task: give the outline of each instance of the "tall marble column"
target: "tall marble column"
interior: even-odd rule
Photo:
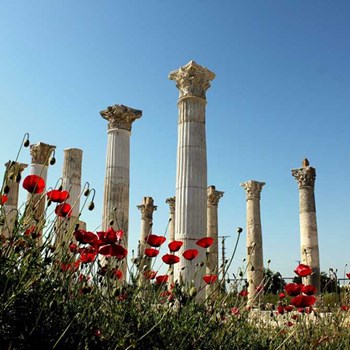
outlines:
[[[207,189],[207,237],[213,238],[213,243],[207,250],[208,254],[206,270],[206,274],[218,274],[218,206],[219,200],[224,196],[224,192],[216,190],[215,186],[209,186]],[[208,297],[217,289],[218,285],[218,280],[216,282],[206,287],[206,293]]]
[[[311,167],[307,159],[304,159],[302,168],[296,169],[292,169],[292,175],[297,180],[299,189],[299,207],[300,229],[301,257],[301,261],[302,263],[311,267],[313,272],[310,276],[303,278],[303,284],[311,284],[316,287],[318,293],[320,290],[320,266],[319,251],[318,238],[316,214],[316,210],[314,190],[316,176],[316,172],[315,168]]]
[[[7,202],[4,205],[4,220],[1,232],[5,237],[10,237],[14,234],[13,229],[14,231],[15,221],[17,217],[18,200],[19,192],[19,183],[21,179],[21,174],[28,165],[21,163],[9,161],[5,164],[6,170],[5,184],[9,187],[8,198]]]
[[[47,176],[49,163],[51,154],[55,150],[56,146],[50,145],[45,143],[39,142],[39,143],[30,145],[30,152],[32,159],[31,158],[30,173],[34,175],[40,176],[44,180],[46,186],[47,180]],[[45,194],[43,194],[46,190],[44,188],[44,192],[40,194],[28,194],[28,198],[31,208],[30,212],[34,219],[37,223],[38,229],[38,233],[41,234],[45,223],[45,219],[43,216],[45,208],[46,198]]]
[[[168,227],[169,233],[169,243],[175,240],[175,197],[171,197],[166,199],[166,202],[169,206],[170,211],[169,216],[169,229]],[[174,283],[174,271],[173,266],[172,266],[169,272],[169,276],[168,283],[169,287],[173,285]]]
[[[153,213],[158,207],[154,205],[154,201],[152,197],[144,197],[142,204],[136,207],[141,211],[141,224],[140,239],[138,257],[140,262],[139,264],[140,276],[141,280],[145,280],[142,272],[144,269],[149,270],[150,266],[151,259],[145,256],[145,249],[150,247],[146,242],[148,234],[151,234],[153,221]]]
[[[248,304],[253,304],[256,300],[257,293],[262,293],[261,289],[263,281],[263,251],[262,234],[260,210],[260,194],[265,183],[252,180],[240,184],[246,190],[246,213],[247,235],[247,278],[249,286],[248,287]]]
[[[179,91],[178,107],[179,111],[178,126],[177,166],[176,187],[175,230],[175,240],[182,240],[183,244],[180,253],[188,249],[196,249],[195,241],[206,235],[207,197],[207,170],[206,147],[205,115],[206,99],[206,91],[210,86],[210,82],[215,78],[215,74],[206,68],[199,65],[192,60],[188,64],[170,73],[169,79],[174,80]],[[201,282],[201,273],[195,274],[195,263],[181,258],[180,262],[175,265],[175,279],[180,279],[180,274],[185,283],[190,283],[194,278],[197,289]],[[205,253],[202,249],[196,261],[205,262]]]
[[[104,231],[111,226],[116,230],[121,229],[124,231],[123,244],[127,250],[128,246],[128,230],[129,208],[130,156],[130,139],[132,124],[135,120],[141,118],[142,111],[121,105],[113,105],[100,112],[101,116],[108,121],[107,147],[106,162],[106,171],[104,187],[103,216],[102,218]],[[122,270],[124,278],[126,274],[126,263],[124,262]]]
[[[57,238],[56,242],[69,242],[74,240],[73,233],[76,224],[80,223],[80,229],[82,229],[83,225],[79,220],[80,206],[81,184],[82,160],[83,150],[75,148],[64,149],[64,156],[62,172],[62,189],[69,192],[69,197],[65,202],[71,205],[72,209],[70,218],[65,220],[59,220],[59,226],[57,232]]]

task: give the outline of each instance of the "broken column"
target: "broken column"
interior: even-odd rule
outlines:
[[[29,165],[12,161],[10,161],[5,164],[6,168],[6,172],[5,183],[8,186],[9,190],[7,194],[8,199],[4,205],[4,219],[2,227],[1,232],[5,237],[10,237],[14,235],[15,222],[17,218],[18,201],[19,191],[19,183],[21,179],[21,173]]]
[[[102,220],[103,224],[103,230],[107,230],[111,226],[116,230],[122,229],[124,231],[123,244],[126,249],[128,248],[129,191],[130,173],[130,139],[132,124],[135,120],[141,118],[142,111],[121,105],[113,105],[100,112],[101,116],[108,121],[107,147],[106,162],[106,171],[104,189],[103,214]],[[124,260],[122,271],[125,279],[126,273],[126,264]]]
[[[218,205],[219,201],[223,196],[224,192],[216,190],[215,186],[209,186],[207,189],[207,237],[213,238],[213,244],[209,247],[207,249],[208,256],[207,259],[206,274],[218,274]],[[206,286],[206,295],[209,296],[218,288],[218,279],[216,282]]]
[[[47,178],[48,168],[51,156],[56,147],[45,143],[39,142],[39,143],[30,145],[30,153],[32,157],[30,168],[30,174],[40,176],[44,181],[46,186]],[[45,224],[45,219],[43,216],[45,208],[46,198],[45,192],[47,188],[45,188],[42,194],[28,194],[28,200],[30,208],[29,208],[28,212],[32,217],[35,222],[35,226],[37,227],[37,234],[40,235]]]
[[[302,164],[302,168],[296,169],[292,169],[292,175],[297,180],[299,189],[299,207],[300,229],[301,259],[302,263],[311,267],[313,272],[311,275],[303,278],[303,284],[311,284],[316,287],[318,293],[320,290],[320,265],[318,239],[316,212],[314,189],[316,176],[316,172],[315,168],[311,167],[307,159],[305,159]]]
[[[169,236],[168,243],[169,243],[175,240],[175,197],[171,197],[166,199],[166,202],[169,206],[170,211],[169,216],[169,226],[168,230],[169,232]],[[168,285],[171,286],[174,282],[174,270],[172,265],[169,274]]]
[[[256,302],[256,298],[257,294],[261,294],[263,290],[263,281],[264,277],[263,270],[263,255],[262,234],[260,210],[260,194],[265,183],[252,180],[240,184],[246,190],[246,214],[247,236],[247,270],[248,292],[248,304],[250,305]]]
[[[57,237],[56,242],[69,242],[73,240],[73,232],[76,224],[79,224],[79,228],[82,229],[85,225],[79,219],[80,207],[81,185],[82,161],[82,157],[83,151],[76,148],[64,149],[64,156],[62,174],[62,189],[69,192],[69,198],[65,201],[72,207],[70,218],[65,220],[59,220],[57,230]]]
[[[206,99],[206,91],[210,86],[210,82],[215,78],[215,74],[206,68],[199,65],[192,60],[188,64],[169,74],[169,79],[174,80],[179,91],[178,107],[179,111],[178,120],[177,174],[176,179],[175,237],[176,240],[180,240],[184,243],[179,254],[188,249],[197,249],[196,241],[206,235],[207,215],[207,170],[206,147],[205,115]],[[196,264],[181,258],[179,263],[175,264],[175,279],[179,280],[181,275],[184,282],[189,283],[196,278],[195,284],[198,289],[201,283],[202,273],[195,274]],[[205,262],[205,251],[200,249],[196,262]]]

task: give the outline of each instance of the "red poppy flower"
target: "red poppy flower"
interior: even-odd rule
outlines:
[[[119,260],[120,260],[124,259],[127,255],[127,250],[122,246],[118,244],[108,244],[110,245],[105,245],[99,248],[99,253],[106,256],[111,256],[115,257]]]
[[[279,299],[281,299],[285,298],[285,294],[283,293],[279,293]]]
[[[4,194],[5,195],[0,195],[0,205],[4,205],[8,200],[8,196]]]
[[[199,246],[203,248],[207,248],[211,246],[213,244],[214,240],[213,238],[209,237],[205,237],[200,239],[195,243]]]
[[[277,305],[277,313],[283,315],[285,310],[283,306],[279,305],[278,307]]]
[[[181,259],[177,256],[170,254],[165,254],[162,258],[163,262],[169,265],[172,265],[179,262],[180,260]]]
[[[293,306],[291,305],[287,305],[284,307],[285,311],[290,312],[293,310]]]
[[[169,276],[167,275],[160,275],[156,277],[156,280],[157,284],[165,284],[168,280]]]
[[[249,293],[248,292],[247,290],[243,290],[238,294],[243,297],[247,297]]]
[[[120,242],[124,234],[123,230],[114,231],[113,227],[109,227],[106,231],[97,232],[98,235],[100,240],[105,244],[111,244],[115,243]]]
[[[57,205],[57,207],[55,208],[55,212],[57,216],[62,217],[70,217],[71,215],[72,208],[71,207],[68,203],[64,203]]]
[[[80,259],[82,263],[89,263],[94,261],[97,255],[97,252],[95,248],[91,247],[86,247],[88,248],[80,248],[79,251],[80,255]]]
[[[203,279],[206,284],[211,284],[216,282],[218,278],[218,276],[214,274],[210,275],[207,275],[203,276]]]
[[[168,245],[170,251],[172,252],[176,252],[182,247],[183,243],[182,241],[178,241],[174,240],[175,241],[170,242]]]
[[[296,296],[300,294],[302,289],[304,285],[300,283],[289,283],[285,285],[285,290],[289,296]]]
[[[68,271],[77,271],[81,262],[82,261],[78,260],[77,261],[70,263],[61,263],[61,270],[65,272]]]
[[[156,276],[157,275],[157,271],[154,271],[148,270],[144,272],[144,276],[149,280],[153,280]]]
[[[312,306],[316,301],[316,299],[314,296],[310,296],[301,294],[297,296],[293,298],[292,297],[290,304],[298,308],[303,308]]]
[[[76,244],[72,243],[69,245],[69,248],[70,252],[75,253],[77,252],[78,246]]]
[[[144,252],[146,256],[151,258],[155,257],[159,254],[159,250],[152,248],[146,248]]]
[[[97,242],[98,241],[98,237],[95,233],[83,230],[75,230],[74,235],[76,240],[81,243],[86,244],[93,244]]]
[[[350,280],[350,273],[346,273],[346,275]]]
[[[37,232],[37,230],[36,226],[32,226],[28,228],[27,228],[24,233],[25,236],[29,236],[30,235],[33,239],[37,238],[41,236],[41,233],[39,232]]]
[[[294,325],[292,322],[288,321],[286,324],[286,326],[291,327]]]
[[[28,175],[24,180],[22,185],[24,189],[25,189],[30,193],[35,194],[39,194],[43,192],[45,188],[45,181],[40,176],[34,175]]]
[[[121,280],[123,276],[123,272],[121,270],[114,268],[112,271],[112,276],[116,278],[118,279],[116,280]]]
[[[52,190],[47,192],[47,196],[48,200],[53,201],[51,202],[61,203],[65,201],[69,198],[69,192],[67,191],[56,190]]]
[[[301,277],[305,277],[311,274],[312,273],[312,269],[308,266],[304,264],[299,264],[295,270],[294,271],[297,275]]]
[[[350,306],[344,305],[342,305],[341,308],[342,311],[348,311],[350,308]]]
[[[160,247],[166,240],[167,239],[163,236],[159,236],[152,234],[151,234],[147,236],[146,241],[150,246],[155,247]]]
[[[184,250],[183,254],[182,254],[185,259],[190,261],[197,257],[198,253],[198,250],[196,249],[189,249],[185,251]]]
[[[316,293],[316,287],[315,287],[312,285],[304,285],[301,290],[301,292],[307,295],[312,295]]]
[[[240,312],[238,307],[232,307],[231,310],[231,314],[234,315],[238,316]]]

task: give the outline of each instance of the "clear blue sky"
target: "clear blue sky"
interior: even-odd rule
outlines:
[[[216,77],[207,93],[207,122],[208,184],[226,192],[219,205],[220,235],[232,235],[227,241],[227,254],[232,252],[236,226],[245,227],[245,193],[238,183],[252,179],[267,182],[262,192],[261,205],[265,262],[271,258],[271,269],[290,277],[299,257],[298,188],[289,170],[300,166],[306,156],[317,170],[316,199],[321,263],[321,270],[338,269],[341,278],[346,264],[350,264],[349,250],[350,240],[349,198],[350,150],[349,142],[350,52],[350,3],[346,1],[258,1],[208,0],[146,1],[28,0],[0,1],[0,110],[1,122],[0,155],[3,163],[14,158],[24,133],[29,132],[33,143],[41,141],[57,146],[57,164],[49,169],[48,185],[54,186],[61,173],[64,149],[74,147],[83,149],[83,180],[90,182],[97,192],[95,212],[84,212],[83,217],[91,231],[100,224],[105,170],[107,125],[98,112],[112,104],[123,104],[143,111],[143,118],[134,122],[131,140],[130,248],[136,248],[140,229],[140,213],[136,207],[144,196],[152,196],[158,208],[154,215],[154,233],[163,234],[167,223],[169,209],[164,199],[174,195],[175,185],[177,130],[177,90],[173,81],[168,81],[168,73],[192,60],[216,72]],[[246,252],[244,235],[231,271],[236,272]],[[29,153],[25,149],[19,161],[30,163]]]

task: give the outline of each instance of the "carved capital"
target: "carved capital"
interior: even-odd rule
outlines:
[[[56,146],[51,145],[44,143],[40,142],[36,144],[32,144],[30,147],[30,153],[32,157],[32,164],[39,164],[43,165],[48,166],[50,158],[51,153],[55,150]]]
[[[154,201],[152,197],[144,197],[143,202],[142,204],[137,206],[137,208],[141,211],[142,217],[142,219],[145,219],[152,220],[154,211],[157,210],[157,206],[154,205]]]
[[[108,120],[108,129],[113,129],[115,128],[120,129],[124,129],[130,131],[132,127],[132,123],[137,119],[141,118],[142,114],[141,110],[134,109],[123,105],[114,105],[108,107],[104,110],[99,113],[104,119]]]
[[[245,189],[246,193],[246,198],[247,200],[254,199],[260,199],[260,194],[265,183],[252,180],[239,184]]]
[[[199,97],[205,99],[206,97],[206,91],[210,86],[210,82],[215,78],[215,74],[208,69],[199,65],[195,61],[190,61],[189,63],[181,67],[177,70],[170,72],[169,79],[176,81],[176,85],[179,90],[179,99],[186,97]]]
[[[209,186],[207,189],[207,205],[210,206],[218,206],[219,200],[223,197],[224,193],[224,192],[216,190],[215,186]]]
[[[292,169],[291,172],[293,177],[297,180],[299,188],[306,187],[314,187],[316,176],[316,172],[315,168],[309,166],[297,169]]]
[[[167,198],[166,201],[166,202],[169,206],[170,210],[170,214],[174,214],[175,212],[175,197],[169,197],[171,198]]]

